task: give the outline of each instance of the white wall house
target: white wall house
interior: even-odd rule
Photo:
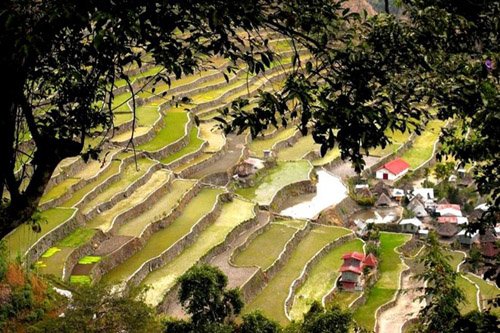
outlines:
[[[479,231],[475,231],[475,233],[468,233],[467,230],[463,229],[457,234],[459,242],[462,244],[467,245],[472,245],[474,242],[479,241]]]
[[[416,218],[413,218],[409,219],[404,219],[399,223],[403,232],[417,233],[421,226],[422,226],[422,222],[418,219]]]
[[[376,178],[380,179],[389,180],[396,180],[400,178],[406,174],[409,170],[410,166],[407,162],[399,158],[387,163],[380,168],[376,172]]]

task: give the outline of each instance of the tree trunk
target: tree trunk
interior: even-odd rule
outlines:
[[[25,191],[21,193],[16,197],[11,200],[9,206],[0,211],[0,238],[4,237],[13,230],[23,223],[29,220],[36,211],[40,200],[55,169],[60,162],[65,158],[78,155],[81,151],[82,147],[81,143],[68,140],[61,140],[47,139],[42,147],[37,147],[32,163],[34,166],[34,172]]]
[[[385,12],[388,14],[390,14],[389,0],[385,0]]]

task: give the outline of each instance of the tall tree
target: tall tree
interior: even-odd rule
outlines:
[[[238,315],[243,307],[243,303],[237,289],[225,290],[228,282],[227,278],[218,268],[206,265],[199,265],[191,268],[179,278],[180,287],[179,292],[179,300],[190,316],[195,329],[211,324],[222,324],[233,316]]]
[[[91,0],[87,1],[63,0],[46,1],[28,0],[8,0],[2,2],[0,9],[0,44],[2,48],[0,63],[7,84],[0,99],[0,154],[1,158],[0,169],[0,238],[32,216],[56,166],[62,159],[83,153],[85,157],[95,156],[97,147],[88,147],[87,138],[99,131],[104,134],[113,131],[113,92],[115,80],[124,79],[131,90],[139,88],[132,86],[126,70],[131,66],[142,67],[145,58],[165,68],[163,72],[151,78],[152,82],[164,81],[170,83],[171,78],[193,73],[207,58],[216,55],[247,62],[252,72],[261,72],[273,57],[263,46],[267,41],[260,34],[260,29],[266,26],[267,14],[282,5],[281,1],[267,0],[234,1],[220,0],[207,1],[179,0],[136,1],[122,0],[113,1]],[[294,9],[294,13],[298,13],[297,1],[287,0],[283,5]],[[29,163],[18,165],[19,156],[28,156]],[[328,2],[315,1],[317,7]],[[287,25],[286,21],[273,23]],[[253,33],[255,38],[246,38]]]
[[[431,232],[428,239],[427,245],[419,261],[424,267],[423,272],[417,275],[416,279],[424,282],[425,287],[422,287],[423,295],[419,299],[426,302],[425,306],[419,311],[419,332],[453,332],[454,325],[460,318],[459,306],[465,299],[463,292],[455,283],[459,273],[454,270],[449,263],[450,256],[444,253],[435,233]]]

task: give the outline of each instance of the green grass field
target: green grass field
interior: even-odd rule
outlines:
[[[366,303],[358,308],[354,313],[354,318],[359,325],[369,330],[373,330],[375,323],[375,313],[377,308],[391,300],[399,287],[399,282],[400,274],[404,267],[398,254],[394,250],[408,241],[411,237],[411,235],[386,233],[382,232],[380,238],[380,262],[378,267],[380,275],[378,280],[368,292]]]
[[[332,241],[348,233],[347,229],[323,226],[317,226],[297,245],[286,264],[269,282],[265,288],[249,303],[245,307],[243,313],[248,313],[257,309],[261,310],[263,314],[283,324],[289,323],[284,311],[284,303],[288,295],[289,289],[292,283],[300,274],[304,266],[319,250]]]
[[[217,197],[223,191],[220,189],[204,189],[188,204],[182,214],[169,225],[153,234],[143,248],[121,264],[109,272],[103,277],[103,281],[109,283],[118,283],[128,278],[145,262],[159,255],[170,247],[185,235],[189,233],[191,229],[201,218],[212,210],[216,201]],[[179,182],[188,183],[183,186],[193,186],[183,179]]]
[[[315,301],[321,302],[322,298],[331,290],[339,274],[339,270],[343,262],[342,255],[346,253],[355,251],[359,252],[363,252],[363,241],[356,239],[333,249],[318,262],[314,266],[309,273],[305,282],[296,292],[290,315],[292,319],[299,320],[303,319],[303,315],[309,311],[311,304]]]

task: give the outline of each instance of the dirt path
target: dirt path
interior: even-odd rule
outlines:
[[[420,309],[424,304],[414,300],[422,294],[415,289],[422,286],[410,277],[413,275],[408,275],[402,279],[402,289],[406,291],[406,292],[399,294],[396,304],[392,307],[381,313],[378,319],[378,328],[377,332],[384,333],[400,333],[403,325],[408,319],[415,317]]]

